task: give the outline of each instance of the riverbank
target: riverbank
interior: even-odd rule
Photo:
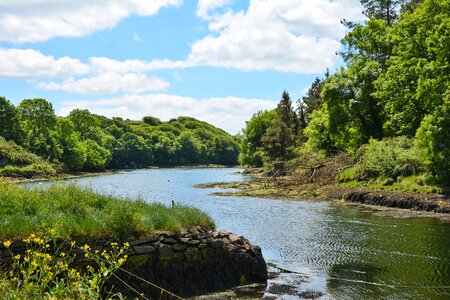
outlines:
[[[252,180],[244,182],[211,183],[195,185],[198,188],[221,188],[227,190],[213,193],[214,195],[225,196],[236,196],[259,197],[275,199],[309,200],[332,201],[336,201],[351,204],[368,205],[376,207],[380,206],[392,208],[408,209],[414,211],[419,211],[430,212],[440,214],[450,214],[450,199],[449,195],[436,193],[425,193],[372,189],[365,187],[350,187],[340,185],[334,182],[308,183],[301,183],[292,176],[270,177],[264,176],[262,170],[258,169],[251,172]],[[250,172],[244,172],[245,175]]]
[[[196,169],[209,168],[213,169],[220,168],[239,168],[239,166],[232,166],[212,164],[196,164],[194,165],[165,166],[149,166],[144,168],[130,169],[107,169],[99,171],[89,171],[67,172],[61,172],[51,175],[46,175],[34,176],[31,178],[22,177],[18,176],[0,176],[0,183],[4,182],[7,183],[38,182],[47,181],[53,181],[73,179],[77,178],[99,176],[134,170],[143,169],[184,169],[182,168],[191,169]]]

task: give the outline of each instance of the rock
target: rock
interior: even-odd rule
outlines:
[[[235,243],[239,241],[239,237],[238,236],[234,234],[230,234],[228,237],[231,242],[231,243]]]
[[[141,246],[134,246],[133,248],[136,254],[136,255],[140,255],[152,253],[156,251],[156,248],[152,246],[148,245],[143,245]]]
[[[215,239],[217,240],[213,240],[212,243],[212,247],[215,248],[220,248],[224,247],[224,241],[220,239]]]
[[[190,246],[196,246],[200,244],[200,241],[198,240],[189,240],[188,243]]]
[[[187,247],[187,245],[185,244],[176,244],[172,246],[173,249],[178,252],[184,251]]]
[[[162,240],[162,243],[169,244],[174,245],[172,244],[177,244],[177,240],[173,239],[175,238],[167,237],[169,238],[164,238],[164,240]]]
[[[159,241],[159,237],[158,236],[154,236],[146,239],[140,240],[136,240],[129,243],[132,246],[144,244],[150,244]]]
[[[180,237],[179,242],[185,244],[189,242],[191,240],[188,238],[181,238]]]
[[[230,233],[228,231],[224,230],[220,230],[219,233],[220,237],[228,237]]]
[[[158,249],[160,256],[171,256],[169,255],[173,254],[173,250],[171,246],[165,244],[161,244],[160,248]]]

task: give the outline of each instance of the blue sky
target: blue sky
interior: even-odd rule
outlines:
[[[238,132],[255,111],[275,107],[283,90],[287,90],[294,101],[302,96],[316,76],[322,76],[328,67],[332,72],[341,64],[335,53],[340,47],[339,41],[346,32],[338,20],[343,18],[356,21],[363,20],[358,0],[247,0],[95,0],[91,1],[31,0],[0,1],[0,94],[18,105],[24,98],[45,98],[52,103],[58,115],[67,115],[73,108],[85,108],[102,115],[138,119],[148,114],[166,120],[183,115],[193,116],[211,123],[233,134]]]

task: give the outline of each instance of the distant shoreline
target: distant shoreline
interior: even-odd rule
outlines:
[[[209,168],[213,169],[218,168],[243,168],[240,166],[231,165],[229,166],[225,165],[209,164],[198,164],[194,165],[190,165],[168,166],[149,166],[141,168],[119,169],[106,169],[101,171],[71,172],[65,172],[59,173],[53,176],[36,176],[31,178],[19,177],[0,176],[0,183],[4,182],[9,183],[17,183],[38,182],[63,180],[79,178],[86,177],[90,177],[99,176],[118,173],[122,171],[147,170],[156,169],[181,169],[196,168],[194,169]]]

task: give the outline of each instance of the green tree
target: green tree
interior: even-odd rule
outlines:
[[[161,120],[155,117],[150,116],[147,116],[143,117],[143,122],[144,122],[149,125],[153,126],[157,126],[161,124],[162,124]]]
[[[436,108],[433,113],[424,117],[416,134],[417,145],[423,155],[425,164],[432,173],[439,176],[442,182],[450,182],[450,135],[448,131],[450,127],[450,95],[447,94],[445,102],[442,106]]]
[[[5,139],[10,140],[19,141],[20,134],[20,130],[17,112],[14,106],[10,101],[3,97],[0,97],[0,136],[3,136]]]
[[[18,115],[20,126],[24,133],[24,146],[33,152],[51,161],[58,161],[62,154],[62,150],[61,146],[58,142],[55,130],[56,130],[56,117],[51,103],[44,99],[24,99],[17,108]]]
[[[103,169],[108,165],[111,160],[111,152],[101,146],[96,142],[90,139],[83,140],[83,144],[86,150],[86,161],[83,169],[90,170],[99,170]]]
[[[114,149],[112,158],[112,162],[113,166],[121,168],[126,167],[147,166],[153,163],[153,155],[151,146],[141,137],[135,134],[127,132],[117,141],[117,145]]]
[[[387,118],[384,128],[391,135],[403,135],[414,136],[424,117],[433,113],[436,108],[441,106],[450,85],[450,20],[449,16],[450,4],[449,0],[427,0],[412,13],[405,13],[397,24],[392,28],[390,35],[395,44],[388,62],[387,72],[383,73],[375,83],[377,88],[376,96],[384,106]]]
[[[370,18],[374,18],[378,19],[385,20],[390,27],[398,17],[398,13],[400,8],[407,1],[403,0],[360,0],[360,1],[364,8],[363,13]]]
[[[276,110],[265,110],[263,111],[259,111],[253,115],[250,120],[246,122],[246,126],[242,131],[242,137],[240,141],[240,146],[241,152],[239,156],[239,160],[242,165],[248,165],[258,167],[262,166],[266,160],[262,140],[261,140],[264,135],[274,119],[276,118]]]
[[[58,139],[63,151],[61,159],[64,164],[65,168],[69,170],[80,170],[84,167],[87,157],[85,144],[81,142],[79,133],[75,131],[75,127],[72,121],[67,118],[58,118],[57,121],[58,125],[57,127]]]

